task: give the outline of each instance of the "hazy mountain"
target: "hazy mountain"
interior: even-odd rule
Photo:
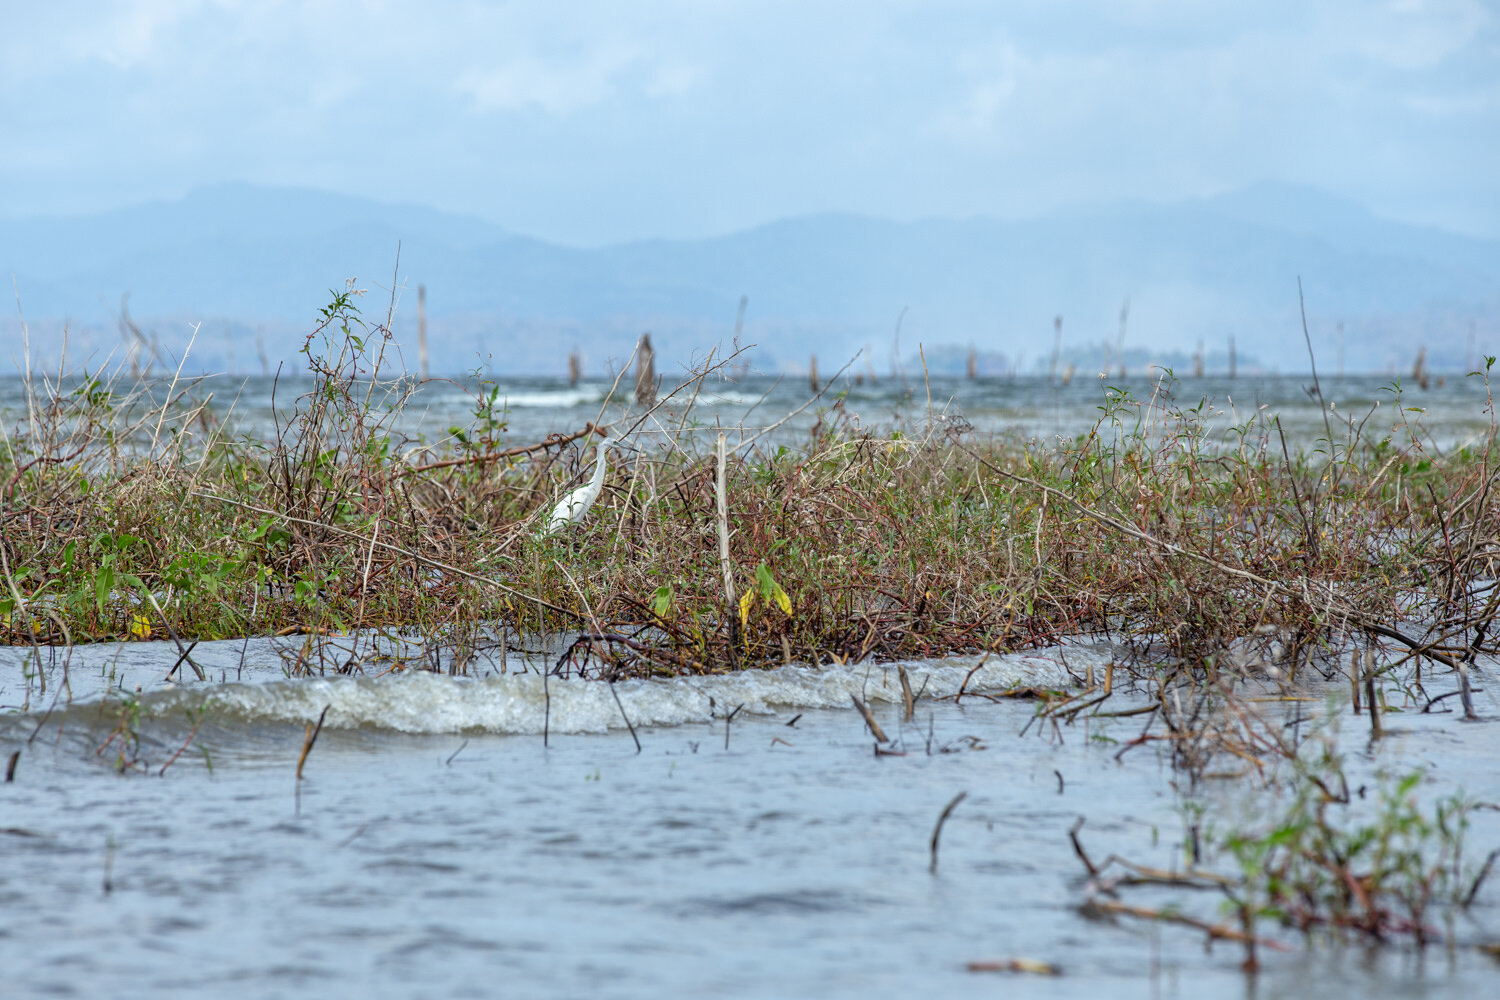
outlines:
[[[836,214],[794,218],[713,239],[644,241],[594,249],[571,248],[517,235],[477,218],[318,192],[234,184],[203,189],[183,198],[88,216],[0,219],[0,267],[14,276],[33,331],[69,328],[74,354],[116,347],[115,316],[126,293],[131,314],[168,344],[184,343],[189,323],[205,323],[194,353],[204,366],[256,369],[255,335],[271,358],[292,357],[328,293],[353,276],[366,289],[365,315],[383,319],[400,246],[399,284],[405,288],[394,329],[409,347],[414,339],[416,285],[427,285],[433,370],[457,371],[485,363],[505,371],[561,371],[566,350],[580,347],[597,363],[626,356],[637,333],[650,328],[663,354],[682,361],[728,339],[740,295],[750,297],[744,341],[758,344],[763,367],[795,367],[820,352],[825,371],[867,344],[883,368],[902,312],[901,347],[973,344],[988,356],[1028,364],[1051,353],[1053,316],[1061,314],[1066,350],[1116,341],[1123,301],[1130,300],[1126,348],[1184,352],[1204,341],[1211,356],[1235,336],[1241,351],[1288,369],[1300,367],[1303,350],[1296,282],[1301,275],[1318,350],[1333,351],[1335,323],[1343,323],[1354,369],[1405,365],[1424,342],[1435,364],[1463,365],[1472,327],[1482,350],[1500,333],[1500,243],[1381,220],[1354,203],[1305,188],[1266,184],[1217,198],[1169,204],[1125,203],[1083,206],[1020,222],[983,219],[898,222]]]

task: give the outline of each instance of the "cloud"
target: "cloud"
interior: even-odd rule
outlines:
[[[670,63],[655,66],[642,87],[642,93],[651,98],[673,98],[685,96],[704,80],[706,74],[702,67],[683,63]]]
[[[1439,95],[1413,95],[1403,98],[1403,106],[1422,115],[1441,118],[1476,117],[1494,113],[1500,106],[1500,89],[1478,90],[1446,93]]]
[[[1398,70],[1418,70],[1436,65],[1454,56],[1476,41],[1484,30],[1494,24],[1494,17],[1479,0],[1392,0],[1386,6],[1352,18],[1339,32],[1353,49],[1368,58]]]
[[[961,54],[958,63],[966,85],[955,108],[938,112],[939,129],[960,137],[988,135],[1001,126],[1001,113],[1017,94],[1020,57],[1015,45],[1004,36],[984,48],[968,50]]]
[[[700,74],[692,68],[661,61],[636,43],[607,42],[577,55],[548,58],[527,54],[500,57],[497,67],[465,70],[455,81],[454,89],[468,100],[472,110],[481,113],[506,112],[533,109],[560,115],[591,107],[621,96],[670,97],[686,94]]]
[[[162,36],[197,5],[181,0],[163,0],[159,2],[90,6],[86,8],[67,3],[29,5],[27,11],[7,11],[5,32],[0,35],[0,78],[17,83],[92,62],[126,70],[148,60],[157,51]]]
[[[1498,185],[1485,166],[1500,157],[1500,30],[1484,3],[1273,0],[1229,7],[1182,0],[1098,0],[1062,6],[1051,0],[875,0],[857,5],[824,0],[652,0],[646,3],[435,0],[430,3],[264,0],[55,0],[11,6],[0,48],[0,214],[123,204],[229,178],[316,186],[485,214],[511,227],[584,242],[643,235],[715,232],[804,211],[843,209],[895,216],[1017,214],[1090,199],[1210,194],[1263,178],[1317,184],[1374,204],[1499,232],[1485,193]]]

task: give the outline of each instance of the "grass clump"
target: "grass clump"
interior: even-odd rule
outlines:
[[[1493,567],[1500,531],[1491,494],[1493,438],[1444,454],[1424,443],[1417,428],[1371,440],[1354,420],[1306,450],[1288,447],[1277,424],[1258,415],[1220,434],[1209,402],[1180,406],[1169,372],[1144,400],[1110,389],[1091,433],[1053,443],[977,434],[961,420],[931,417],[878,433],[863,429],[835,398],[799,438],[733,430],[725,480],[730,593],[716,542],[718,482],[714,459],[691,424],[691,396],[722,367],[707,364],[650,411],[628,409],[549,440],[502,448],[504,421],[491,386],[475,393],[474,422],[436,443],[406,440],[396,419],[419,386],[393,367],[389,321],[367,322],[354,289],[332,294],[304,348],[311,385],[293,404],[278,397],[269,439],[230,437],[198,383],[70,374],[27,383],[28,405],[0,439],[1,636],[12,642],[177,637],[181,640],[301,631],[400,630],[435,642],[462,641],[487,628],[588,632],[611,676],[1018,649],[1099,634],[1204,677],[1258,663],[1288,675],[1369,642],[1455,668],[1495,649]],[[536,528],[592,456],[590,445],[604,430],[626,443],[586,524],[550,539]]]

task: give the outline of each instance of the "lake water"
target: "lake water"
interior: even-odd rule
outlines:
[[[921,696],[914,723],[902,724],[892,666],[799,668],[724,677],[620,682],[617,704],[605,684],[539,676],[548,658],[515,653],[465,679],[433,674],[288,680],[275,643],[203,643],[193,654],[210,679],[164,684],[161,644],[78,646],[66,666],[74,700],[67,706],[61,659],[25,677],[13,649],[1,692],[0,753],[21,752],[14,782],[0,787],[0,959],[6,995],[427,996],[988,996],[1018,988],[1037,996],[1280,996],[1315,992],[1468,997],[1493,988],[1494,963],[1469,949],[1375,952],[1356,947],[1271,954],[1254,985],[1240,973],[1237,945],[1205,950],[1195,931],[1084,919],[1082,873],[1066,834],[1080,816],[1090,853],[1180,868],[1184,823],[1170,765],[1152,749],[1115,759],[1135,720],[1027,731],[1035,703],[975,697],[1019,683],[1059,686],[1109,658],[1107,647],[1080,647],[993,658],[970,678],[974,658],[906,663]],[[1355,770],[1427,768],[1439,789],[1500,801],[1490,724],[1415,714],[1387,717],[1394,734],[1365,759],[1354,737]],[[119,692],[139,690],[133,765],[118,774]],[[1058,978],[966,972],[969,961],[1039,959],[1062,967]],[[1464,944],[1493,939],[1499,898],[1492,889],[1454,933]],[[1227,820],[1247,810],[1244,782],[1218,781],[1195,796]],[[848,694],[862,694],[906,756],[878,756]],[[939,813],[960,791],[969,793],[943,828],[937,874],[929,873],[929,839]],[[328,706],[325,725],[296,780],[307,725]],[[1482,813],[1472,839],[1481,856],[1500,832]],[[173,761],[205,704],[207,720]],[[1218,920],[1213,901],[1181,901]],[[621,712],[637,726],[639,754]]]
[[[1209,430],[1221,434],[1256,417],[1254,439],[1277,417],[1290,443],[1314,447],[1327,430],[1311,376],[1204,377],[1164,381],[1160,371],[1121,379],[1079,375],[1063,386],[1040,377],[971,380],[947,376],[853,381],[847,373],[814,398],[805,377],[770,378],[752,375],[734,381],[711,377],[682,389],[671,375],[663,377],[663,407],[642,421],[630,407],[631,381],[583,380],[576,386],[550,378],[434,379],[419,385],[407,382],[369,394],[377,411],[401,401],[398,412],[386,419],[399,451],[418,459],[450,442],[454,426],[472,433],[481,398],[496,394],[488,414],[501,424],[497,447],[532,444],[553,433],[574,433],[596,419],[618,434],[632,428],[632,442],[649,449],[670,436],[711,444],[719,428],[727,429],[732,447],[748,441],[793,444],[820,420],[848,419],[846,426],[882,433],[897,427],[909,433],[969,427],[982,434],[1005,434],[1043,441],[1086,433],[1099,421],[1112,390],[1131,401],[1120,409],[1124,426],[1167,405],[1200,411]],[[1391,435],[1398,444],[1410,439],[1412,427],[1440,448],[1475,440],[1488,430],[1487,387],[1480,377],[1452,375],[1430,381],[1428,390],[1381,376],[1324,377],[1318,385],[1332,407],[1331,427],[1338,442],[1346,439],[1349,421],[1362,426],[1365,441]],[[266,439],[288,421],[313,383],[302,376],[274,379],[219,376],[198,380],[192,390],[224,424],[220,433]],[[0,421],[10,427],[25,413],[24,382],[15,375],[0,377]],[[162,399],[170,385],[158,381],[150,389]],[[208,433],[200,424],[192,430],[202,437]]]
[[[551,651],[492,656],[469,678],[435,674],[289,679],[284,662],[301,640],[202,643],[193,653],[208,678],[162,679],[177,657],[169,643],[100,645],[48,652],[39,667],[22,648],[0,649],[0,756],[19,755],[14,778],[0,793],[0,996],[311,996],[816,997],[977,996],[1113,997],[1351,995],[1475,997],[1494,991],[1496,964],[1468,946],[1500,937],[1500,890],[1492,882],[1450,932],[1460,947],[1306,949],[1294,935],[1254,979],[1240,972],[1241,949],[1183,928],[1085,918],[1083,872],[1066,835],[1079,816],[1090,853],[1180,868],[1187,797],[1225,824],[1251,816],[1262,804],[1248,781],[1215,781],[1187,790],[1155,745],[1115,758],[1139,719],[1028,729],[1035,703],[980,697],[1016,684],[1066,687],[1115,651],[1083,645],[978,661],[972,658],[906,663],[921,697],[914,722],[901,722],[894,665],[800,667],[743,675],[605,684],[541,676]],[[1415,712],[1387,717],[1391,736],[1366,752],[1356,718],[1343,723],[1356,781],[1385,769],[1426,771],[1430,796],[1461,788],[1474,798],[1500,802],[1493,724]],[[961,415],[982,430],[1074,434],[1098,416],[1099,384],[934,382],[933,411]],[[510,437],[519,443],[596,418],[607,386],[564,402],[565,384],[537,381],[510,387]],[[1461,441],[1485,425],[1482,387],[1453,379],[1420,399],[1439,442]],[[1179,401],[1201,392],[1272,408],[1303,429],[1322,426],[1299,381],[1184,385]],[[767,425],[807,398],[805,385],[766,385],[765,420],[747,392],[697,411],[701,425]],[[908,396],[883,382],[849,391],[865,426],[928,412],[924,384]],[[431,440],[464,414],[463,396],[440,384],[424,388],[408,429]],[[849,695],[865,698],[906,756],[878,756]],[[968,962],[1019,958],[1056,963],[1058,977],[966,971]],[[1350,411],[1381,398],[1381,382],[1325,384],[1325,393]],[[1495,813],[1477,813],[1469,841],[1475,858],[1500,845]],[[1138,899],[1221,919],[1215,903],[1167,892]],[[269,419],[269,394],[247,385],[236,411],[251,424]],[[940,812],[966,791],[943,829],[937,873],[929,872],[929,841]],[[324,727],[295,779],[307,729],[327,708]],[[1479,693],[1481,711],[1500,715],[1493,690]]]

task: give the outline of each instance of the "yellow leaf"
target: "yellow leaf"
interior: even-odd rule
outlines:
[[[139,639],[149,639],[152,633],[148,617],[141,614],[137,613],[132,615],[132,622],[129,630],[131,635]]]
[[[748,615],[753,601],[754,595],[754,591],[748,591],[740,598],[739,605],[740,618],[743,630],[748,627]]]
[[[774,590],[774,596],[777,603],[786,615],[790,617],[792,613],[792,607],[789,597],[780,585],[776,584]]]

